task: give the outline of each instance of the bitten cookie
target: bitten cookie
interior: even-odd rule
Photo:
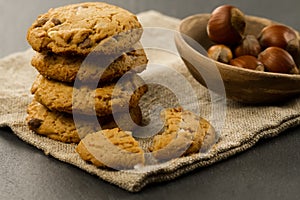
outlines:
[[[145,160],[144,157],[144,152],[137,141],[132,137],[131,132],[123,131],[117,128],[113,129],[108,129],[93,133],[87,135],[77,146],[76,150],[82,159],[89,162],[98,167],[107,167],[118,170],[131,169],[138,165],[144,165]]]
[[[120,52],[128,47],[130,47],[138,41],[142,34],[142,28],[136,16],[128,11],[119,7],[105,3],[99,2],[90,2],[86,3],[79,3],[51,9],[46,13],[39,16],[29,29],[27,35],[27,40],[34,50],[41,52],[50,51],[59,54],[77,54],[86,55],[94,50],[106,54],[111,54]]]
[[[34,100],[28,107],[27,110],[28,116],[27,114],[26,121],[30,130],[32,130],[38,134],[43,135],[55,140],[67,143],[78,143],[86,134],[91,133],[98,131],[102,129],[110,129],[118,127],[115,121],[127,120],[123,113],[118,113],[113,116],[111,115],[103,117],[99,117],[97,121],[87,116],[78,116],[78,119],[76,121],[76,127],[74,121],[73,116],[68,114],[59,112],[51,111],[44,106]],[[142,120],[142,116],[140,108],[136,107],[130,109],[130,114],[132,119],[136,124],[140,125]],[[123,127],[125,131],[133,131],[135,127]]]
[[[101,57],[106,57],[100,55],[98,56],[93,56],[96,58],[87,58],[83,56],[68,56],[68,57],[50,53],[44,54],[36,53],[32,59],[31,64],[37,69],[39,73],[48,78],[63,82],[68,82],[72,83],[76,79],[82,82],[111,82],[112,80],[120,77],[130,70],[134,72],[139,73],[145,70],[148,61],[145,53],[143,49],[140,49],[121,54],[120,57],[115,60],[109,61],[103,61]]]
[[[88,86],[83,86],[80,88],[76,88],[70,85],[60,82],[53,81],[43,77],[44,76],[39,75],[33,84],[31,91],[35,99],[49,109],[60,112],[65,112],[70,114],[75,113],[80,114],[91,115],[104,116],[112,114],[112,112],[122,112],[129,107],[137,107],[140,99],[147,90],[147,86],[143,82],[135,73],[131,75],[128,75],[122,84],[118,84],[118,86],[114,83],[92,90]],[[134,91],[133,94],[130,90]]]
[[[181,108],[170,108],[165,110],[161,114],[162,118],[165,123],[162,132],[154,137],[152,147],[151,145],[150,150],[155,158],[160,161],[164,161],[183,156],[187,156],[197,152],[206,150],[212,146],[216,141],[216,134],[214,129],[209,122],[193,113],[189,111],[185,110]]]

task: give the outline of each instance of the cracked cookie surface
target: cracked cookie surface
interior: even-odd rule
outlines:
[[[78,116],[79,119],[76,119],[76,127],[72,115],[55,111],[51,111],[41,104],[36,101],[34,101],[28,105],[26,121],[29,127],[29,129],[33,131],[38,134],[43,135],[55,140],[67,143],[78,143],[86,134],[91,133],[98,131],[102,129],[110,129],[118,127],[115,121],[127,120],[123,113],[118,113],[113,116],[111,115],[102,117],[98,117],[97,120],[86,116]],[[132,120],[137,124],[141,124],[142,119],[142,115],[139,107],[130,109],[130,115]],[[121,127],[127,131],[132,131],[136,127],[131,127]]]
[[[48,78],[63,82],[68,82],[72,83],[76,79],[82,82],[110,82],[115,79],[120,77],[127,72],[131,70],[136,73],[139,73],[145,70],[148,61],[145,53],[143,49],[136,50],[121,54],[117,59],[110,61],[105,61],[105,57],[100,55],[100,56],[94,55],[95,58],[75,56],[71,56],[67,57],[49,53],[48,54],[36,53],[32,59],[31,64],[37,69],[39,73]]]
[[[45,78],[41,75],[39,75],[33,84],[31,90],[32,94],[34,94],[34,98],[49,109],[61,112],[65,112],[70,114],[75,113],[80,114],[91,115],[104,116],[112,114],[112,112],[122,112],[128,110],[128,107],[137,107],[140,99],[146,92],[148,88],[137,74],[131,74],[133,75],[128,75],[124,82],[117,84],[113,83],[94,89],[94,90],[86,86],[76,88],[70,85],[60,82],[58,82]]]
[[[116,128],[114,129],[108,129],[93,133],[89,134],[80,142],[76,148],[76,150],[82,159],[93,164],[98,167],[107,167],[112,168],[118,170],[131,169],[138,165],[144,165],[145,160],[144,156],[144,152],[137,141],[132,137],[131,132],[125,131]]]
[[[213,127],[208,121],[192,112],[187,110],[183,110],[180,106],[179,108],[169,108],[165,110],[161,113],[161,117],[165,123],[163,129],[160,134],[154,136],[152,146],[149,148],[155,158],[159,161],[164,161],[183,156],[187,156],[192,154],[197,153],[201,150],[204,151],[208,149],[216,142],[217,136]]]
[[[77,54],[86,55],[95,50],[101,53],[108,54],[116,53],[133,45],[139,40],[142,34],[142,27],[135,15],[124,9],[116,6],[101,2],[90,2],[86,3],[79,3],[51,9],[46,13],[40,15],[28,30],[27,36],[27,40],[34,50],[41,52],[50,51],[59,54]]]

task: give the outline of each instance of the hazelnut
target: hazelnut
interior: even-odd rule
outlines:
[[[292,29],[284,25],[281,25],[277,24],[275,25],[270,25],[263,28],[258,37],[260,43],[263,48],[274,46],[282,48],[289,52],[293,57],[296,56],[299,50],[299,43],[296,32]]]
[[[208,57],[214,60],[224,63],[229,63],[229,62],[233,57],[232,53],[230,48],[222,44],[218,44],[210,47],[207,52]]]
[[[230,66],[231,65],[243,68],[255,70],[260,71],[264,71],[264,67],[262,63],[255,57],[250,55],[245,55],[241,56],[231,60],[230,62]]]
[[[258,60],[262,62],[266,70],[270,72],[282,73],[299,74],[299,71],[294,61],[292,56],[285,50],[281,48],[277,47],[268,47],[268,48],[261,52],[258,56]]]
[[[237,8],[233,6],[229,5],[222,5],[213,10],[207,24],[207,32],[208,36],[213,42],[228,45],[234,45],[238,44],[241,40],[243,36],[245,29],[246,23],[244,14]]]
[[[258,55],[261,51],[261,47],[259,42],[255,36],[253,35],[246,35],[242,40],[240,44],[236,47],[234,52],[236,57],[242,56],[245,55],[251,55],[257,57]]]

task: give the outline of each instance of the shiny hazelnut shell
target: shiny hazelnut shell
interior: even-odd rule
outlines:
[[[244,14],[237,8],[233,6],[229,5],[222,5],[213,10],[209,19],[207,26],[207,32],[208,36],[212,41],[216,43],[228,45],[230,46],[238,44],[241,40],[243,36],[245,29],[246,25],[245,18]]]
[[[275,25],[270,25],[263,28],[258,37],[260,43],[263,48],[265,48],[273,46],[282,48],[289,52],[292,56],[298,55],[297,54],[299,50],[299,43],[296,32],[290,28],[284,25],[281,25],[277,24]]]
[[[229,63],[229,62],[233,57],[233,56],[232,52],[230,48],[222,44],[216,44],[218,45],[213,45],[208,49],[207,53],[208,57],[214,60],[224,63]]]
[[[261,51],[261,47],[259,42],[255,36],[253,35],[246,35],[242,40],[240,44],[235,48],[234,53],[236,57],[242,56],[245,55],[251,55],[256,57]]]
[[[244,55],[233,59],[230,61],[230,65],[232,65],[238,67],[254,70],[260,71],[264,71],[264,67],[262,63],[255,57],[250,55]]]
[[[292,56],[285,50],[281,48],[277,47],[268,47],[268,48],[261,52],[258,56],[258,60],[263,63],[264,67],[265,67],[266,71],[278,73],[283,73],[296,74],[300,73],[294,61]]]

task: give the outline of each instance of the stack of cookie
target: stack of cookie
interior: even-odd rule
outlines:
[[[145,69],[147,62],[147,57],[139,42],[142,32],[142,28],[135,15],[121,8],[100,2],[76,4],[50,9],[47,13],[40,15],[28,30],[27,39],[32,48],[36,51],[36,55],[32,58],[32,64],[37,70],[39,74],[32,87],[31,91],[34,96],[34,100],[28,107],[28,115],[26,119],[30,129],[37,133],[62,142],[78,143],[86,134],[98,131],[102,129],[119,127],[121,122],[121,129],[132,131],[134,123],[139,124],[142,118],[138,103],[142,95],[146,92],[147,88],[137,74]],[[135,122],[126,126],[127,119]]]

